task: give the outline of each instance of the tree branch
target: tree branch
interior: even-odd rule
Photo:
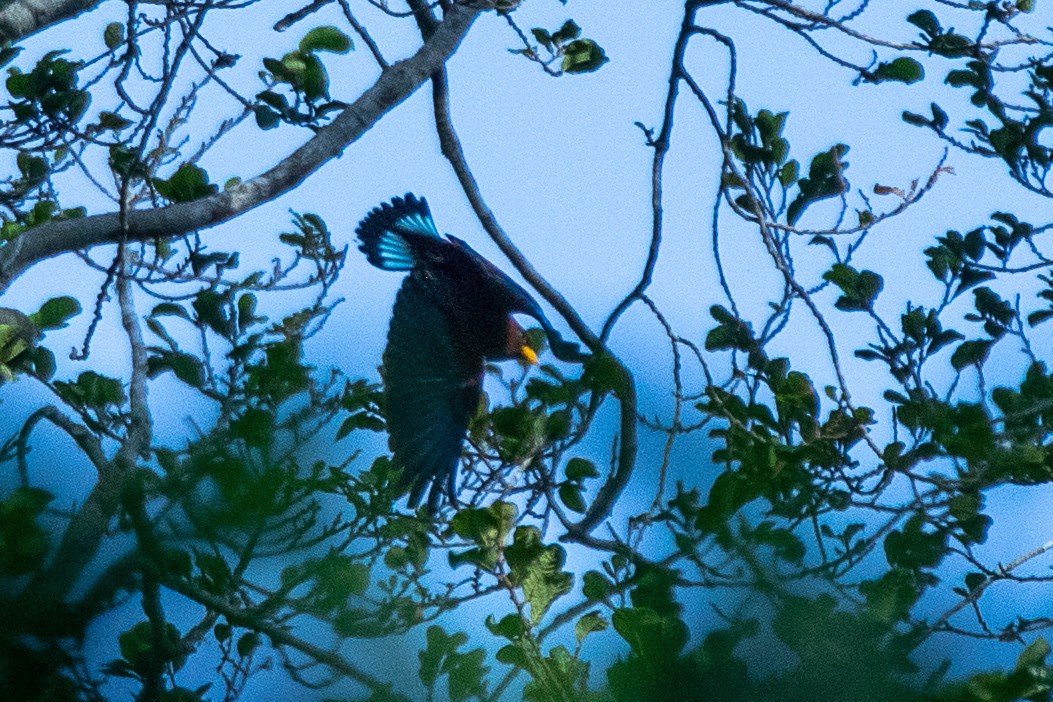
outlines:
[[[229,190],[195,201],[127,213],[127,241],[141,241],[176,235],[213,226],[234,218],[293,189],[364,134],[384,115],[407,98],[453,54],[481,10],[455,4],[436,31],[413,56],[384,70],[374,85],[340,113],[332,123],[322,128],[307,142],[271,169]],[[49,223],[28,231],[0,250],[0,292],[4,291],[26,269],[47,258],[97,245],[118,243],[122,226],[117,212],[79,219]]]
[[[653,139],[650,132],[645,132],[649,143],[654,150],[651,173],[652,234],[645,264],[636,286],[618,304],[608,317],[601,332],[601,339],[608,340],[617,321],[626,310],[641,299],[652,281],[661,246],[663,226],[662,188],[665,157],[670,147],[680,80],[683,74],[683,62],[689,41],[694,32],[694,19],[696,8],[688,3],[683,17],[681,29],[674,48],[661,127],[657,137]]]
[[[620,404],[619,445],[618,461],[614,473],[609,476],[582,519],[568,528],[567,538],[574,540],[589,539],[588,534],[597,524],[608,516],[615,501],[627,484],[635,464],[637,449],[637,398],[634,378],[626,366],[611,353],[562,294],[545,279],[514,244],[484,200],[466,159],[450,113],[448,84],[445,69],[439,69],[432,78],[435,119],[443,155],[448,159],[477,217],[491,238],[523,277],[564,319],[578,337],[598,356],[606,356],[614,366],[619,382],[614,392]]]
[[[231,625],[238,626],[266,635],[275,646],[285,646],[297,651],[366,687],[375,693],[381,692],[386,700],[408,700],[391,689],[391,685],[355,666],[338,653],[318,646],[291,633],[286,626],[274,625],[258,612],[236,606],[225,600],[179,579],[163,578],[163,584],[172,590],[223,616]]]
[[[91,10],[101,4],[103,0],[15,0],[0,10],[0,43],[13,44],[37,32]]]

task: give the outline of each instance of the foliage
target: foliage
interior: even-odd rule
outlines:
[[[250,683],[274,667],[309,689],[349,680],[359,699],[533,700],[1049,700],[1053,686],[1047,616],[1028,614],[1025,597],[1047,593],[1050,540],[1005,555],[983,548],[990,534],[1036,515],[999,514],[987,507],[996,489],[1037,489],[1052,482],[1053,380],[1044,333],[1053,316],[1049,223],[1033,222],[1003,194],[1011,183],[1033,196],[1052,199],[1053,59],[1035,0],[991,3],[907,2],[899,25],[868,30],[869,5],[686,0],[658,125],[637,123],[653,156],[651,252],[635,284],[595,333],[517,249],[478,190],[452,122],[445,63],[465,32],[508,31],[509,60],[564,81],[601,81],[617,57],[567,15],[575,6],[542,2],[438,3],[335,0],[296,7],[249,59],[209,33],[257,11],[252,2],[135,4],[82,45],[24,59],[19,46],[0,49],[7,76],[0,145],[9,156],[0,186],[0,289],[60,253],[64,272],[30,310],[0,309],[0,378],[11,415],[0,460],[0,698],[35,700],[200,700],[252,698]],[[294,188],[347,148],[429,77],[438,139],[485,231],[591,353],[583,366],[491,364],[461,462],[458,501],[433,512],[406,509],[397,471],[375,441],[385,430],[384,390],[374,379],[316,367],[309,344],[330,322],[347,251],[325,218],[345,214],[339,201],[292,214],[288,232],[242,232],[237,252],[216,244],[210,229]],[[868,152],[828,125],[801,125],[769,95],[739,95],[738,74],[762,69],[740,61],[735,34],[746,17],[803,38],[845,83],[889,96],[890,112],[953,152],[908,185],[852,190]],[[718,285],[685,334],[651,291],[664,236],[664,160],[681,138],[706,148],[717,190],[710,233]],[[978,155],[1004,170],[984,222],[960,222],[952,211],[890,259],[868,255],[866,240],[892,230],[948,180],[950,159],[966,168]],[[671,360],[654,417],[636,394],[655,390],[616,339],[634,305],[652,317]],[[246,144],[273,133],[302,141],[285,161],[255,177],[218,179],[207,157],[239,131]],[[1014,646],[1015,663],[951,678],[930,652],[949,638]],[[379,639],[416,647],[416,678],[361,666],[353,646]],[[370,30],[423,42],[414,56],[390,64]],[[101,279],[93,305],[71,296],[70,271],[78,264]],[[356,97],[334,76],[369,65],[380,78]],[[707,121],[708,134],[674,133],[674,116],[690,110]],[[898,264],[915,258],[927,278],[903,290]],[[82,465],[92,470],[73,498],[54,488]],[[63,330],[76,329],[81,346],[59,362],[55,346]],[[47,443],[57,434],[76,458],[49,464]],[[127,367],[114,370],[99,348],[116,343]],[[99,623],[117,623],[116,639],[96,647]],[[102,210],[83,195],[85,183],[106,196]],[[530,342],[544,359],[546,334],[531,329]],[[824,134],[819,147],[802,148],[806,129]],[[501,19],[488,29],[471,21],[484,11]],[[169,427],[172,406],[194,423]],[[645,456],[645,431],[665,443]],[[748,264],[748,290],[729,270]],[[752,244],[764,259],[740,261]],[[820,353],[798,342],[811,334]]]

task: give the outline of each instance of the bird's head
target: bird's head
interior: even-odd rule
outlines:
[[[508,358],[517,360],[526,365],[537,365],[539,361],[537,354],[529,343],[529,338],[525,331],[513,318],[509,317],[507,324],[507,340],[506,353]]]

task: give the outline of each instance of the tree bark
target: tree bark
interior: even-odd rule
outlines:
[[[14,44],[37,32],[91,10],[101,4],[103,0],[14,0],[0,10],[0,43]]]

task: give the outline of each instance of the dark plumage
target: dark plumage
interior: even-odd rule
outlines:
[[[529,293],[456,236],[441,237],[435,227],[426,200],[409,194],[373,209],[356,227],[361,249],[371,264],[385,270],[410,272],[397,295],[383,359],[385,409],[393,462],[402,470],[403,482],[410,492],[409,506],[416,506],[429,486],[428,508],[436,510],[444,494],[454,501],[456,471],[468,424],[479,403],[485,361],[522,358],[535,363],[537,358],[527,345],[525,333],[511,315],[519,312],[535,318],[545,330],[554,354],[560,360],[581,362],[584,358],[577,345],[561,340]]]

